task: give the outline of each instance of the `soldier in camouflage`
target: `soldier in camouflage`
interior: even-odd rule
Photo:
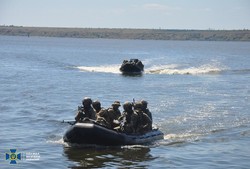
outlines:
[[[92,107],[92,102],[91,98],[87,97],[85,97],[82,102],[82,106],[80,106],[78,107],[78,111],[76,116],[75,118],[76,122],[80,122],[82,121],[86,118],[94,120],[96,119],[96,113]]]
[[[148,108],[147,109],[148,102],[144,100],[141,100],[142,107],[142,111],[146,114],[148,115],[152,122],[153,122],[152,115]]]
[[[129,134],[136,133],[136,128],[138,119],[138,115],[133,111],[132,107],[132,103],[128,102],[125,102],[123,105],[124,111],[120,117],[119,117],[118,121],[120,121],[120,124],[119,131],[121,131]]]
[[[152,130],[152,122],[150,118],[147,114],[142,111],[143,106],[141,102],[136,102],[134,105],[134,110],[136,114],[137,112],[138,118],[136,130],[136,132],[142,134],[140,133],[145,133]]]

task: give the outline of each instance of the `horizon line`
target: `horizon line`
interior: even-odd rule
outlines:
[[[35,28],[48,28],[71,29],[119,29],[136,30],[177,30],[182,31],[180,30],[189,31],[222,31],[246,31],[250,30],[250,29],[246,28],[238,29],[219,29],[211,28],[203,29],[191,28],[193,29],[187,28],[160,28],[162,27],[156,28],[127,28],[129,27],[120,28],[116,27],[118,28],[112,27],[114,28],[106,27],[66,27],[48,26],[32,26],[14,25],[8,25],[2,24],[4,25],[0,25],[0,27],[12,27]]]

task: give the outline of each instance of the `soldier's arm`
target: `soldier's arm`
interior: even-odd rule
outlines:
[[[75,119],[77,123],[80,119],[81,117],[81,112],[79,111],[78,111],[76,116]]]

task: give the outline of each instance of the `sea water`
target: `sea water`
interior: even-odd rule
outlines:
[[[250,138],[250,42],[177,41],[129,40],[56,38],[42,37],[20,37],[0,36],[0,160],[0,168],[75,168],[79,167],[98,168],[249,168],[250,150],[249,146]],[[64,133],[70,126],[66,123],[62,123],[63,120],[73,120],[78,106],[86,95],[87,96],[100,101],[103,107],[108,108],[116,99],[121,102],[145,99],[148,103],[148,106],[153,116],[153,122],[164,134],[164,139],[149,145],[140,146],[106,147],[88,147],[84,146],[76,147],[64,143],[62,138]],[[141,60],[145,66],[145,70],[142,76],[125,76],[120,73],[119,68],[124,59],[137,58]],[[11,164],[11,159],[6,159],[6,154],[22,154],[22,159],[13,159],[18,164]],[[10,152],[12,148],[16,152]]]

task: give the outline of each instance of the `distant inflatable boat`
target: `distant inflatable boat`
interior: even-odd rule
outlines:
[[[163,134],[160,130],[156,129],[154,129],[151,131],[144,134],[131,135],[115,131],[102,126],[95,123],[76,123],[67,130],[63,138],[65,142],[72,143],[82,144],[95,145],[111,146],[132,145],[140,145],[150,143],[157,140],[163,139]]]
[[[140,60],[138,59],[131,59],[128,61],[129,60],[124,60],[123,63],[120,68],[120,71],[125,74],[141,74],[144,70],[144,66]]]

